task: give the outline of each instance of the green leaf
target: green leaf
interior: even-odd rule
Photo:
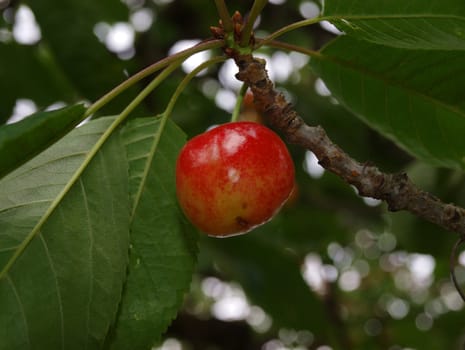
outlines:
[[[325,330],[325,325],[329,323],[322,302],[304,281],[301,274],[301,261],[283,248],[270,242],[268,235],[272,235],[275,228],[272,222],[245,235],[223,239],[206,238],[201,240],[202,245],[201,252],[207,254],[213,259],[215,264],[233,280],[239,282],[252,301],[264,309],[273,318],[273,324],[279,327],[293,328],[298,330],[305,329],[319,333]],[[290,303],[299,307],[289,307]]]
[[[431,0],[426,2],[422,0],[413,0],[409,1],[399,0],[325,0],[323,15],[341,30],[355,37],[377,43],[400,48],[453,50],[465,50],[465,2],[461,0]]]
[[[177,202],[175,190],[175,164],[178,153],[185,141],[185,136],[170,120],[162,127],[160,118],[133,119],[125,128],[123,134],[130,167],[130,191],[134,204],[131,228],[131,240],[129,273],[117,323],[112,338],[107,342],[110,349],[149,349],[165,330],[175,316],[182,303],[184,294],[189,288],[196,258],[196,234],[183,220]]]
[[[81,119],[85,111],[85,107],[81,104],[47,112],[38,112],[16,123],[2,126],[0,126],[0,179],[2,177],[36,155],[52,144],[76,126]]]
[[[86,159],[86,155],[114,119],[102,118],[76,129],[45,151],[0,181],[0,334],[0,349],[99,349],[116,315],[127,267],[129,238],[129,211],[127,179],[127,164],[118,133],[112,135],[86,167],[83,173],[62,198],[60,194],[78,168]],[[14,255],[40,221],[40,230],[32,239],[19,256]],[[50,211],[51,205],[59,199],[55,210]]]
[[[390,138],[417,157],[434,165],[463,169],[465,164],[465,102],[462,96],[465,86],[463,75],[465,64],[465,56],[459,51],[438,51],[406,50],[377,45],[347,37],[340,37],[321,51],[321,55],[312,59],[311,66],[320,76],[337,99],[350,110],[384,135]]]

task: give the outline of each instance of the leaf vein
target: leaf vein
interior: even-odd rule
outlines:
[[[24,310],[25,309],[17,290],[14,283],[11,279],[9,275],[10,274],[5,275],[6,279],[10,285],[17,301],[20,309],[20,312],[22,316],[26,330],[26,339],[29,346],[30,349],[31,347],[31,343],[30,336],[29,332],[30,332],[26,316]]]
[[[39,233],[38,236],[44,248],[45,252],[47,258],[54,277],[55,284],[58,302],[60,319],[61,340],[62,344],[61,348],[65,350],[65,346],[64,323],[64,317],[62,301],[61,293],[58,284],[58,275],[46,241],[45,240],[42,234]]]
[[[81,190],[85,212],[85,218],[83,218],[87,224],[87,231],[89,234],[89,245],[88,249],[89,257],[88,259],[89,263],[89,276],[88,281],[89,285],[88,290],[88,301],[86,309],[86,329],[88,336],[91,332],[90,327],[91,309],[93,290],[93,281],[94,277],[93,264],[94,264],[93,257],[93,250],[94,242],[93,231],[91,223],[90,214],[90,210],[88,205],[88,201],[87,194],[82,178],[79,178],[79,185]],[[89,345],[89,337],[87,337],[85,348],[87,349]]]

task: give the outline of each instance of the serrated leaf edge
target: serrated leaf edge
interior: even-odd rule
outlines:
[[[9,259],[4,267],[0,272],[0,280],[4,277],[35,236],[39,234],[40,230],[71,189],[81,176],[87,167],[109,137],[114,133],[117,128],[125,119],[127,115],[121,114],[110,125],[107,129],[100,137],[91,149],[89,150],[82,163],[74,173],[70,179],[65,185],[64,187],[52,202],[40,219],[16,249],[15,253]]]

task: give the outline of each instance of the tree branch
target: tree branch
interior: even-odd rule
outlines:
[[[236,52],[231,55],[240,70],[236,77],[247,84],[253,92],[255,104],[264,114],[271,126],[283,133],[288,142],[299,145],[313,152],[323,167],[339,176],[348,183],[356,187],[360,195],[379,199],[386,202],[390,211],[406,210],[449,231],[456,232],[465,237],[465,209],[454,205],[445,203],[431,194],[420,189],[414,185],[405,173],[385,174],[373,165],[359,163],[348,155],[338,146],[332,142],[321,126],[308,126],[286,100],[283,94],[275,90],[272,82],[269,78],[265,66],[265,61],[248,54],[244,56]]]

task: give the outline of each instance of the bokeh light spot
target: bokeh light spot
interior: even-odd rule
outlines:
[[[325,169],[320,165],[318,160],[316,156],[313,152],[309,151],[306,151],[305,154],[304,165],[304,169],[312,178],[317,179],[322,177],[325,171]]]
[[[182,350],[183,348],[181,343],[179,340],[172,338],[167,338],[160,347],[152,348],[152,350]]]
[[[225,89],[219,89],[215,97],[215,102],[218,107],[226,111],[231,112],[234,108],[236,101],[237,97],[235,93],[229,90]]]
[[[320,9],[318,5],[315,2],[311,1],[305,1],[300,4],[299,9],[300,14],[306,19],[309,19],[317,17],[320,13]]]
[[[388,303],[386,309],[392,318],[399,320],[402,319],[407,316],[407,315],[409,311],[410,307],[407,301],[404,300],[399,298],[392,298]]]
[[[382,330],[383,327],[381,322],[379,319],[373,318],[368,320],[367,320],[364,326],[364,330],[367,335],[372,336],[376,336],[380,334]]]
[[[415,324],[418,329],[422,331],[427,331],[431,329],[433,325],[433,319],[429,314],[425,313],[420,313],[415,319]]]
[[[321,96],[328,97],[326,96],[331,96],[331,92],[330,91],[325,84],[322,79],[318,78],[315,81],[315,91]]]
[[[340,278],[339,276],[338,284],[341,290],[348,292],[354,291],[355,290],[359,287],[361,282],[361,278],[360,273],[356,270],[351,268],[341,273]]]
[[[134,29],[138,32],[144,32],[150,29],[155,19],[155,15],[154,11],[148,8],[142,8],[133,12],[130,17],[130,21]]]
[[[21,98],[16,100],[16,103],[13,109],[13,113],[11,117],[7,120],[6,124],[11,124],[19,121],[34,113],[38,110],[38,108],[35,103],[35,102],[29,99],[23,99]]]
[[[18,43],[26,45],[32,45],[37,43],[41,38],[41,31],[37,23],[34,15],[32,11],[28,6],[24,5],[20,5],[16,12],[14,24],[12,33],[14,38]]]
[[[208,60],[211,56],[211,52],[207,50],[208,51],[203,51],[195,54],[186,59],[182,64],[182,69],[183,67],[184,72],[189,73],[193,71],[196,67]],[[187,40],[180,40],[175,43],[169,50],[168,54],[172,55],[179,52],[194,46],[201,41],[197,39],[189,39]],[[205,74],[207,70],[203,70],[196,75],[200,76]]]
[[[333,34],[339,35],[343,34],[338,28],[328,21],[322,21],[319,23],[322,28],[327,31]]]

